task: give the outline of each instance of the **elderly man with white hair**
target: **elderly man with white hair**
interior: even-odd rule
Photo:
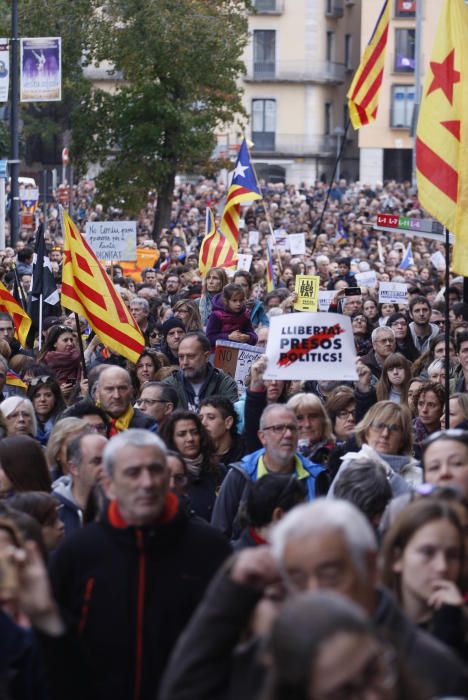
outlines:
[[[371,339],[372,343],[372,350],[368,353],[360,358],[362,363],[371,369],[372,374],[376,380],[380,379],[383,364],[389,355],[395,352],[396,348],[396,339],[394,331],[390,326],[379,326],[372,331]]]
[[[330,590],[351,600],[365,610],[377,630],[402,656],[411,676],[421,689],[423,699],[466,692],[468,673],[462,662],[445,646],[410,622],[387,591],[378,585],[377,544],[373,529],[366,517],[350,503],[344,501],[319,499],[311,503],[297,506],[284,516],[271,532],[271,545],[245,549],[219,573],[186,630],[172,657],[164,678],[160,700],[180,700],[192,697],[202,700],[225,697],[256,698],[266,670],[257,653],[263,646],[278,604],[280,585],[288,598],[301,592]],[[255,624],[258,619],[253,614],[259,603],[264,607],[270,598],[267,626],[263,614],[259,637],[247,646],[236,648],[249,624]],[[237,668],[243,670],[241,679],[235,672]]]

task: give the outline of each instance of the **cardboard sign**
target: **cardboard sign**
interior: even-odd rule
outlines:
[[[375,270],[371,270],[363,272],[357,273],[354,275],[359,286],[362,286],[368,288],[376,288],[378,283]]]
[[[381,282],[379,288],[379,303],[408,304],[408,298],[407,285],[403,283],[389,282]]]
[[[136,251],[136,261],[132,262],[118,261],[118,263],[122,268],[124,277],[130,277],[137,282],[142,282],[141,272],[144,268],[153,267],[155,266],[159,258],[159,252],[157,249],[148,247],[138,247]]]
[[[252,263],[253,255],[251,254],[244,254],[238,253],[238,259],[237,270],[240,270],[249,271]]]
[[[304,275],[296,275],[295,280],[295,292],[298,298],[295,303],[294,308],[299,311],[304,311],[313,312],[317,311],[320,280],[320,276]]]
[[[107,262],[116,261],[136,261],[136,221],[125,221],[93,222],[95,221],[86,223],[86,240],[93,251],[99,259]]]
[[[298,233],[294,234],[289,234],[288,238],[289,242],[289,247],[291,255],[305,255],[306,252],[305,235],[304,233]]]
[[[245,390],[244,380],[251,366],[264,352],[263,348],[259,348],[246,344],[222,340],[218,340],[216,343],[214,359],[214,366],[224,371],[236,380],[240,396]]]
[[[323,312],[328,312],[329,307],[338,291],[334,290],[319,290],[318,295],[318,311]]]
[[[319,379],[335,380],[339,379],[345,381],[357,379],[356,364],[356,353],[350,317],[339,314],[327,313],[295,313],[272,317],[270,322],[266,353],[268,364],[264,379],[292,380]]]

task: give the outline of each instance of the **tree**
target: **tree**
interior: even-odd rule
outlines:
[[[117,204],[129,211],[138,212],[149,190],[158,190],[158,202],[153,233],[155,237],[169,223],[171,201],[176,172],[193,171],[207,161],[215,145],[214,131],[217,126],[233,121],[242,110],[238,78],[244,67],[240,57],[247,40],[247,10],[250,5],[248,0],[109,0],[97,4],[88,25],[91,36],[90,57],[96,62],[108,61],[121,79],[113,95],[97,89],[84,96],[80,116],[73,119],[72,151],[81,162],[98,162],[104,167],[97,179],[97,187],[104,204]]]

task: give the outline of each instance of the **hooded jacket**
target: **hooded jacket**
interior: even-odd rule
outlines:
[[[73,498],[72,491],[72,482],[71,477],[67,475],[56,480],[53,485],[52,495],[60,501],[61,506],[59,510],[59,516],[64,525],[66,536],[83,526],[83,512],[76,503]]]
[[[218,294],[213,300],[212,311],[208,319],[206,330],[206,334],[210,341],[213,349],[214,349],[217,340],[229,340],[228,335],[234,331],[239,331],[249,336],[248,344],[255,345],[257,341],[257,336],[253,328],[249,313],[245,306],[240,312],[235,313],[226,309],[223,300],[222,294]]]
[[[66,687],[66,700],[154,700],[165,664],[177,639],[203,595],[208,582],[230,551],[227,541],[209,526],[189,518],[173,493],[167,496],[164,512],[154,525],[143,527],[129,526],[121,516],[116,502],[111,502],[100,522],[93,523],[74,533],[62,543],[51,562],[51,578],[55,597],[67,626],[67,633],[55,639],[40,635],[52,666],[50,675],[54,683],[51,700],[61,700]]]
[[[235,520],[241,505],[245,502],[249,483],[257,480],[259,458],[266,453],[263,448],[245,456],[241,461],[230,465],[230,469],[224,480],[213,510],[212,525],[223,532],[226,536],[236,539],[240,536],[241,528]],[[326,468],[312,462],[296,452],[296,457],[300,460],[303,470],[309,474],[305,480],[308,500],[314,500],[316,493],[316,480],[322,475],[326,479]]]

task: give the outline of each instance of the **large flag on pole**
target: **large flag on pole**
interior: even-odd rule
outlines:
[[[220,230],[216,228],[214,215],[211,209],[207,206],[206,217],[205,236],[201,244],[199,256],[199,271],[202,276],[206,276],[212,267],[232,268],[237,266],[237,254]]]
[[[39,328],[40,309],[41,299],[42,297],[42,315],[44,318],[50,315],[58,315],[60,312],[60,298],[52,271],[50,261],[46,249],[44,237],[44,226],[41,222],[36,232],[35,249],[33,259],[33,268],[31,289],[28,304],[28,311],[33,323],[34,327]]]
[[[62,215],[64,238],[64,255],[62,277],[61,301],[63,306],[86,318],[94,331],[103,344],[131,361],[136,363],[144,348],[144,338],[140,330],[101,264],[67,213],[62,208]]]
[[[382,82],[390,18],[391,6],[390,0],[385,0],[373,32],[347,94],[350,119],[354,129],[359,129],[360,127],[375,121],[377,113],[379,96]]]
[[[232,176],[232,180],[228,192],[220,227],[221,232],[232,249],[235,257],[237,255],[238,247],[238,239],[240,215],[240,204],[262,199],[262,196],[250,158],[249,152],[246,140],[244,139],[241,145]]]
[[[455,235],[455,242],[452,266],[457,273],[468,276],[468,7],[463,0],[445,0],[440,17],[430,62],[425,81],[418,122],[416,141],[416,162],[419,199],[423,208]]]
[[[8,313],[12,318],[15,330],[15,336],[23,347],[26,347],[26,339],[31,326],[31,319],[20,304],[0,281],[0,312]]]
[[[404,255],[400,264],[399,269],[406,270],[411,266],[415,264],[412,252],[412,246],[411,242],[409,242],[405,251]]]

